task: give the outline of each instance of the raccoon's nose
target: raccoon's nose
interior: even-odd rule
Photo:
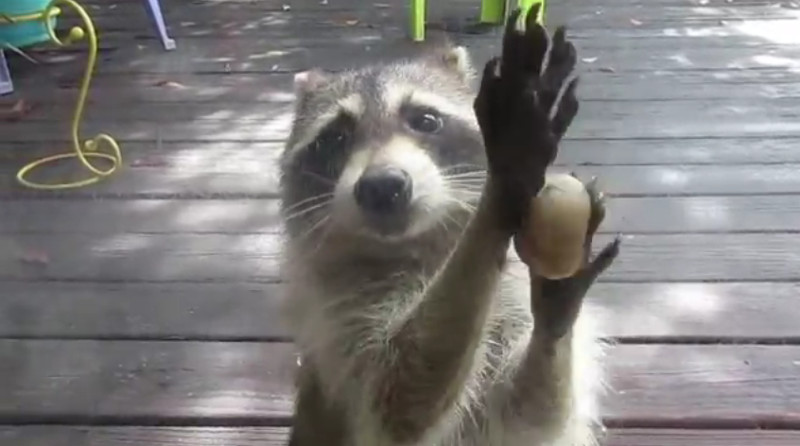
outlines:
[[[412,192],[412,180],[407,172],[399,168],[391,166],[370,166],[364,171],[354,187],[354,193],[356,201],[361,208],[368,212],[375,213],[389,213],[401,210],[410,203]]]

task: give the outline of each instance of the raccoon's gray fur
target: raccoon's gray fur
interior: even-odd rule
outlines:
[[[283,267],[288,320],[303,361],[297,376],[298,391],[291,446],[586,446],[596,444],[597,396],[601,389],[600,347],[591,309],[585,306],[569,334],[557,340],[532,337],[531,280],[523,264],[503,259],[516,257],[506,236],[495,229],[491,205],[479,199],[486,186],[486,153],[473,108],[475,75],[465,48],[448,46],[416,57],[334,74],[314,70],[296,75],[296,119],[281,161],[281,189],[286,238]],[[379,171],[380,181],[358,183],[363,174]],[[391,206],[407,206],[399,212]]]

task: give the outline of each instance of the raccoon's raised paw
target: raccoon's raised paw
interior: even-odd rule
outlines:
[[[501,57],[490,60],[485,66],[479,92],[474,104],[475,113],[482,132],[487,154],[489,173],[493,183],[500,186],[503,204],[512,207],[510,217],[516,225],[521,221],[528,200],[542,189],[546,169],[556,157],[558,143],[578,112],[578,102],[575,96],[577,77],[574,72],[576,61],[576,49],[566,38],[566,30],[562,27],[557,29],[552,38],[536,20],[540,10],[538,5],[531,8],[525,18],[524,32],[516,29],[521,13],[518,8],[510,16],[506,25]]]
[[[619,255],[621,241],[621,237],[617,236],[602,249],[594,258],[590,260],[594,236],[605,216],[605,205],[602,192],[598,190],[595,177],[584,185],[591,198],[591,213],[585,240],[583,265],[573,276],[558,280],[550,280],[542,277],[532,278],[532,288],[531,303],[537,332],[554,339],[560,339],[569,331],[576,321],[585,296],[589,289],[600,275],[607,270]]]

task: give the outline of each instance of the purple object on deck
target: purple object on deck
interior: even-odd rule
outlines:
[[[174,50],[176,47],[175,41],[168,35],[165,22],[159,0],[147,0],[153,20],[160,37],[162,44],[166,50]]]
[[[13,84],[11,78],[10,71],[5,58],[4,51],[0,48],[0,95],[4,95],[12,93],[14,91]]]

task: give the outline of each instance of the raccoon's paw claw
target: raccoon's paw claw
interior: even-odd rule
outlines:
[[[591,240],[605,217],[606,211],[605,196],[603,192],[599,190],[596,177],[592,177],[588,182],[584,183],[585,188],[589,196],[591,209],[587,231],[587,243],[591,244]]]
[[[611,266],[618,256],[620,251],[621,237],[617,236],[613,241],[607,244],[593,260],[589,261],[572,277],[558,280],[550,280],[543,278],[536,279],[538,290],[534,289],[532,296],[532,308],[535,321],[535,330],[553,339],[560,339],[569,331],[576,321],[586,294],[599,276]],[[589,245],[587,252],[592,249]]]
[[[511,219],[520,220],[530,198],[538,193],[544,183],[544,172],[556,157],[558,142],[577,113],[578,103],[574,93],[577,80],[574,71],[576,56],[574,46],[566,40],[565,29],[560,27],[551,39],[546,30],[535,21],[540,11],[538,5],[529,10],[524,31],[515,29],[521,12],[518,8],[509,16],[503,40],[502,57],[492,59],[485,65],[480,90],[473,106],[485,141],[490,177],[500,186],[504,204],[514,208]]]

